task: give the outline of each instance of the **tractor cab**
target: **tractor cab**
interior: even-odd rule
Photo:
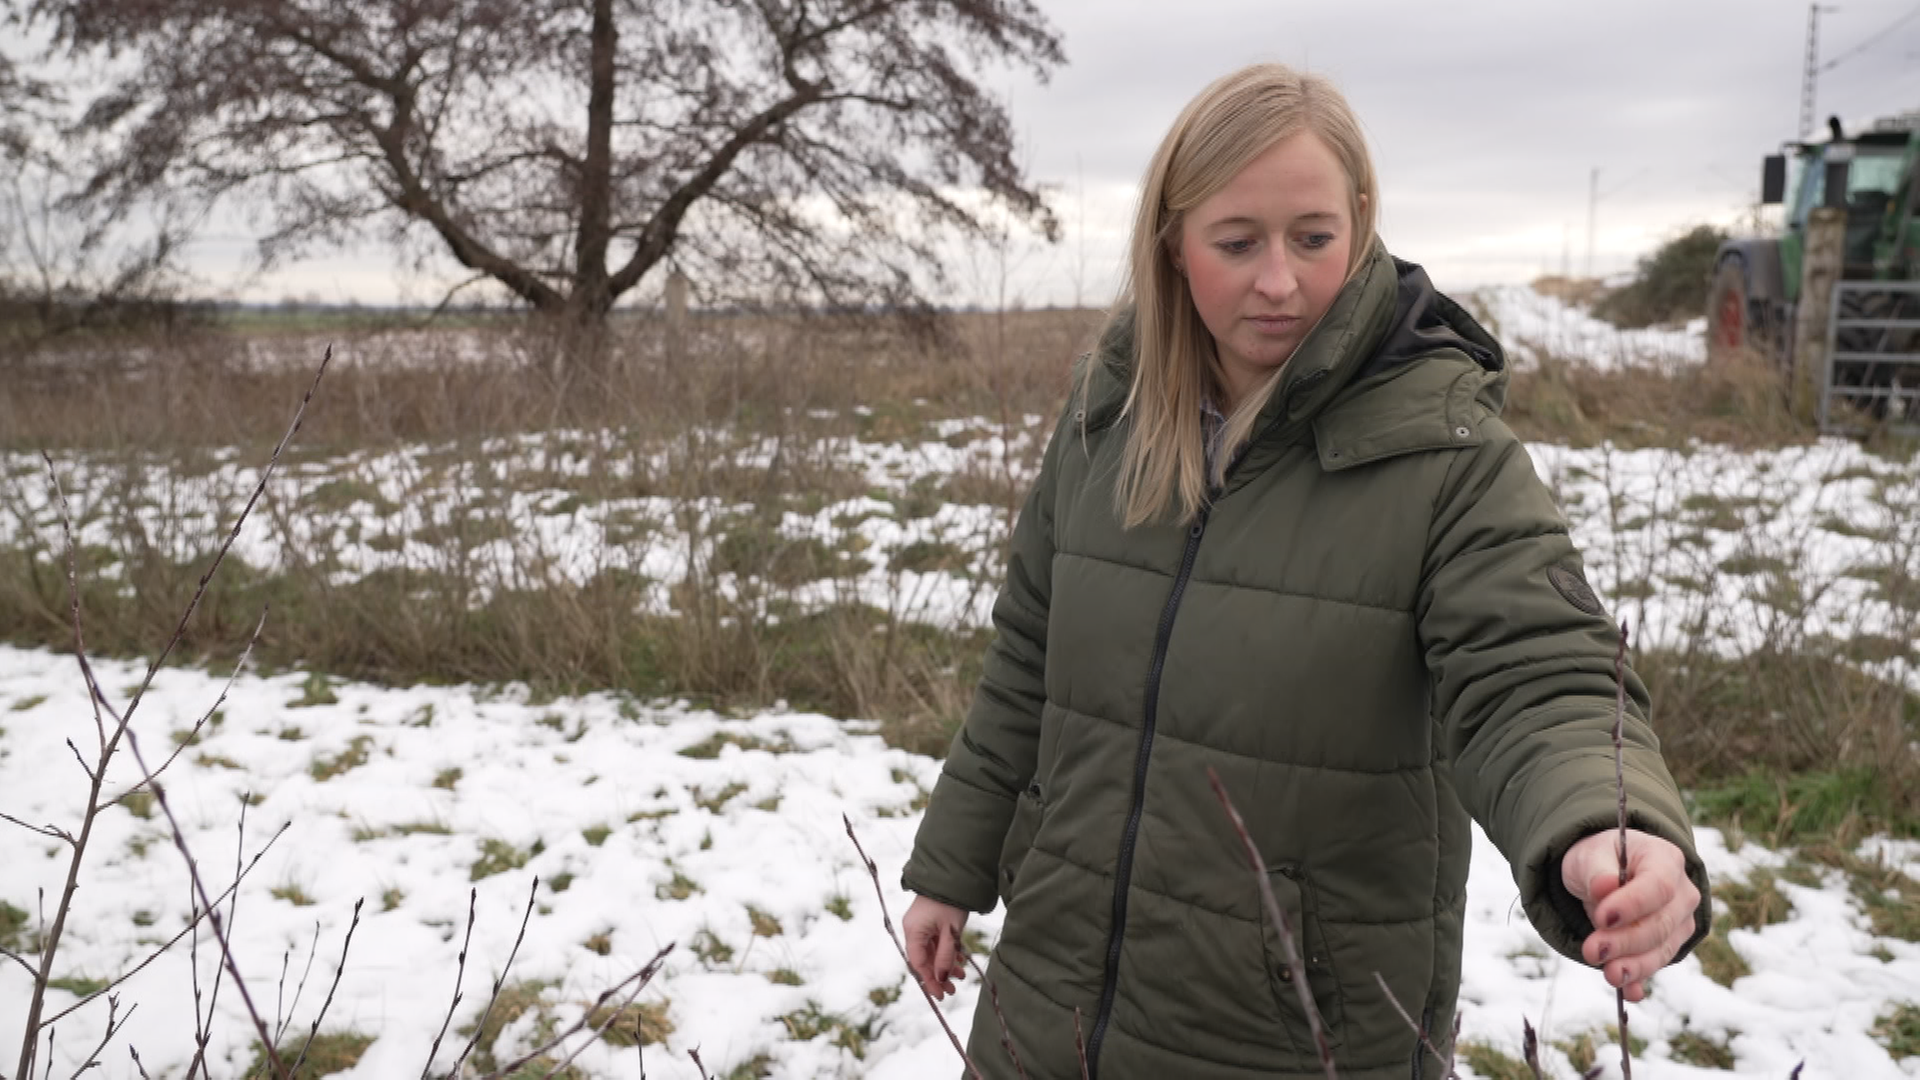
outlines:
[[[1906,278],[1911,272],[1901,272],[1920,257],[1920,236],[1915,235],[1916,157],[1920,155],[1920,110],[1878,120],[1858,133],[1846,133],[1837,120],[1829,120],[1831,137],[1824,142],[1788,144],[1784,153],[1767,157],[1763,167],[1762,203],[1785,204],[1787,213],[1780,251],[1786,298],[1797,299],[1805,224],[1812,209],[1827,205],[1845,210],[1844,277],[1850,279]]]

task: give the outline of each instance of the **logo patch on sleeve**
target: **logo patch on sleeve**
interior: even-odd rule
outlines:
[[[1547,576],[1555,588],[1568,602],[1581,611],[1591,615],[1604,616],[1604,608],[1594,591],[1577,570],[1571,566],[1557,565],[1548,569]]]

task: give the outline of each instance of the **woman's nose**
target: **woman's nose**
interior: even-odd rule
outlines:
[[[1277,301],[1283,301],[1291,296],[1297,287],[1297,280],[1283,245],[1270,245],[1267,250],[1254,283],[1255,291],[1264,297]]]

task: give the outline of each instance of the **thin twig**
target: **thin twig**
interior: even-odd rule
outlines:
[[[14,961],[22,966],[30,976],[38,976],[38,971],[27,960],[8,950],[0,947],[0,956]]]
[[[1080,1009],[1076,1006],[1074,1010],[1074,1022],[1076,1047],[1082,1080],[1091,1080],[1085,1040],[1082,1028],[1082,1018]]]
[[[710,1076],[701,1059],[699,1053],[699,1049],[697,1046],[689,1050],[689,1055],[698,1070],[702,1080],[711,1080]]]
[[[953,943],[956,953],[965,957],[968,963],[987,990],[991,1007],[1000,1027],[1002,1043],[1014,1065],[1017,1074],[1024,1080],[1028,1077],[1015,1046],[1010,1029],[1000,1004],[997,987],[988,977],[986,972],[966,949],[959,934],[956,930],[953,935]]]
[[[298,1003],[304,993],[304,988],[309,979],[316,954],[321,930],[320,922],[316,920],[308,959],[293,999],[287,1006],[285,1019],[276,1027],[276,1040],[283,1038],[286,1029],[291,1026],[293,1014],[297,1009]],[[353,924],[357,926],[360,904],[356,903]],[[351,933],[350,927],[348,940],[350,943]],[[278,1020],[278,1004],[276,1010]],[[297,1072],[297,1065],[293,1071]]]
[[[180,739],[173,751],[154,771],[154,779],[160,777],[186,749],[196,744],[198,735],[220,709],[247,663],[267,620],[270,606],[263,606],[260,617],[230,676],[213,704],[192,727],[185,738]],[[131,795],[146,789],[149,781],[144,778],[102,805],[109,806],[119,804]]]
[[[99,1066],[98,1057],[105,1049],[114,1035],[124,1028],[137,1008],[137,1004],[129,1008],[125,1017],[119,1017],[117,1026],[118,1001],[117,996],[110,996],[108,1000],[109,1008],[106,1029],[100,1042],[94,1050],[71,1075],[70,1080],[76,1080],[80,1075],[88,1070]],[[49,1067],[53,1064],[49,1055]]]
[[[74,838],[65,831],[51,824],[36,826],[0,811],[0,819],[9,822],[29,831],[55,839],[61,840],[71,845],[75,843]]]
[[[910,979],[920,991],[972,1076],[980,1080],[984,1080],[984,1076],[971,1058],[929,991],[913,973],[911,962],[890,918],[876,865],[866,854],[856,835],[849,818],[843,812],[843,821],[846,831],[870,874],[880,902],[883,924],[901,959],[908,969]]]
[[[47,1019],[44,1023],[52,1023],[85,1006],[140,972],[198,926],[205,917],[205,911],[196,911],[188,925],[134,967],[114,979],[99,990]],[[234,882],[216,900],[223,900],[239,886],[241,882],[257,865],[260,859],[288,829],[289,825],[283,824],[247,865],[245,870],[238,874]]]
[[[1334,1057],[1314,1000],[1306,966],[1301,956],[1289,918],[1272,891],[1263,858],[1216,772],[1209,766],[1207,770],[1209,781],[1216,796],[1226,811],[1250,861],[1263,904],[1281,939],[1294,987],[1303,1009],[1327,1080],[1338,1080]]]
[[[477,886],[470,889],[469,915],[461,949],[458,955],[458,966],[454,990],[448,1012],[439,1031],[432,1042],[420,1080],[428,1080],[431,1072],[432,1063],[437,1054],[442,1041],[463,998],[464,973],[471,942],[471,937],[476,920],[477,904]]]
[[[1431,1042],[1427,1031],[1415,1021],[1391,990],[1380,972],[1375,970],[1374,976],[1383,993],[1392,1007],[1402,1018],[1414,1033],[1420,1046],[1424,1048],[1446,1067],[1442,1080],[1456,1080],[1456,1075],[1451,1058],[1436,1048]]]
[[[598,1040],[605,1029],[618,1019],[630,1003],[648,984],[676,945],[670,942],[656,953],[647,965],[601,993],[576,1023],[548,1041],[479,1080],[497,1080],[510,1076],[531,1062],[543,1056],[583,1029],[588,1028],[592,1017],[611,999],[632,984],[633,988],[617,1007],[607,1012],[599,1025],[592,1028],[592,1037],[586,1040],[542,1079],[549,1080],[567,1067],[586,1048]]]
[[[534,905],[539,880],[536,876],[531,887],[519,931],[505,963],[493,983],[490,996],[474,1028],[473,1035],[451,1068],[445,1075],[448,1079],[458,1076],[462,1065],[475,1048],[493,1008],[496,1003],[522,943]]]
[[[205,1022],[202,1026],[199,1010],[199,980],[197,954],[198,932],[193,938],[192,967],[196,1014],[196,1052],[186,1071],[189,1080],[196,1066],[201,1072],[204,1080],[212,1080],[206,1060],[206,1050],[211,1038],[212,1027],[225,970],[222,966],[216,965],[210,994],[208,998]],[[236,849],[236,872],[244,850],[244,839],[249,799],[246,793],[239,798],[240,805]],[[227,930],[230,935],[237,923],[238,892],[234,891],[229,902]],[[284,823],[275,838],[287,829]]]
[[[95,779],[95,771],[87,765],[74,743],[68,738],[65,743],[72,753],[79,766],[87,777],[90,783]]]
[[[351,921],[343,942],[341,957],[326,999],[313,1021],[306,1042],[287,1075],[291,1077],[297,1077],[301,1066],[309,1054],[325,1016],[332,1004],[343,974],[354,933],[359,923],[364,897],[354,904]],[[296,1007],[300,991],[297,990],[295,998]],[[302,990],[306,981],[304,975],[301,984]]]
[[[145,1069],[135,1047],[129,1044],[129,1051],[136,1069],[143,1080],[151,1080],[151,1077]]]
[[[1616,770],[1618,826],[1618,884],[1623,888],[1629,881],[1627,847],[1628,815],[1624,772],[1623,749],[1625,695],[1624,668],[1629,636],[1629,626],[1627,620],[1622,620],[1614,667],[1616,686],[1616,715],[1612,733]],[[1625,986],[1616,989],[1617,1020],[1621,1052],[1622,1080],[1631,1080],[1631,1058]]]

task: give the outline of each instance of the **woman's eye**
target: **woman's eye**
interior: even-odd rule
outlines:
[[[1332,233],[1315,233],[1304,236],[1301,240],[1302,245],[1311,250],[1318,250],[1332,243],[1335,238]]]
[[[1244,239],[1234,239],[1217,242],[1216,247],[1226,253],[1235,255],[1247,253],[1253,247],[1253,241]]]

